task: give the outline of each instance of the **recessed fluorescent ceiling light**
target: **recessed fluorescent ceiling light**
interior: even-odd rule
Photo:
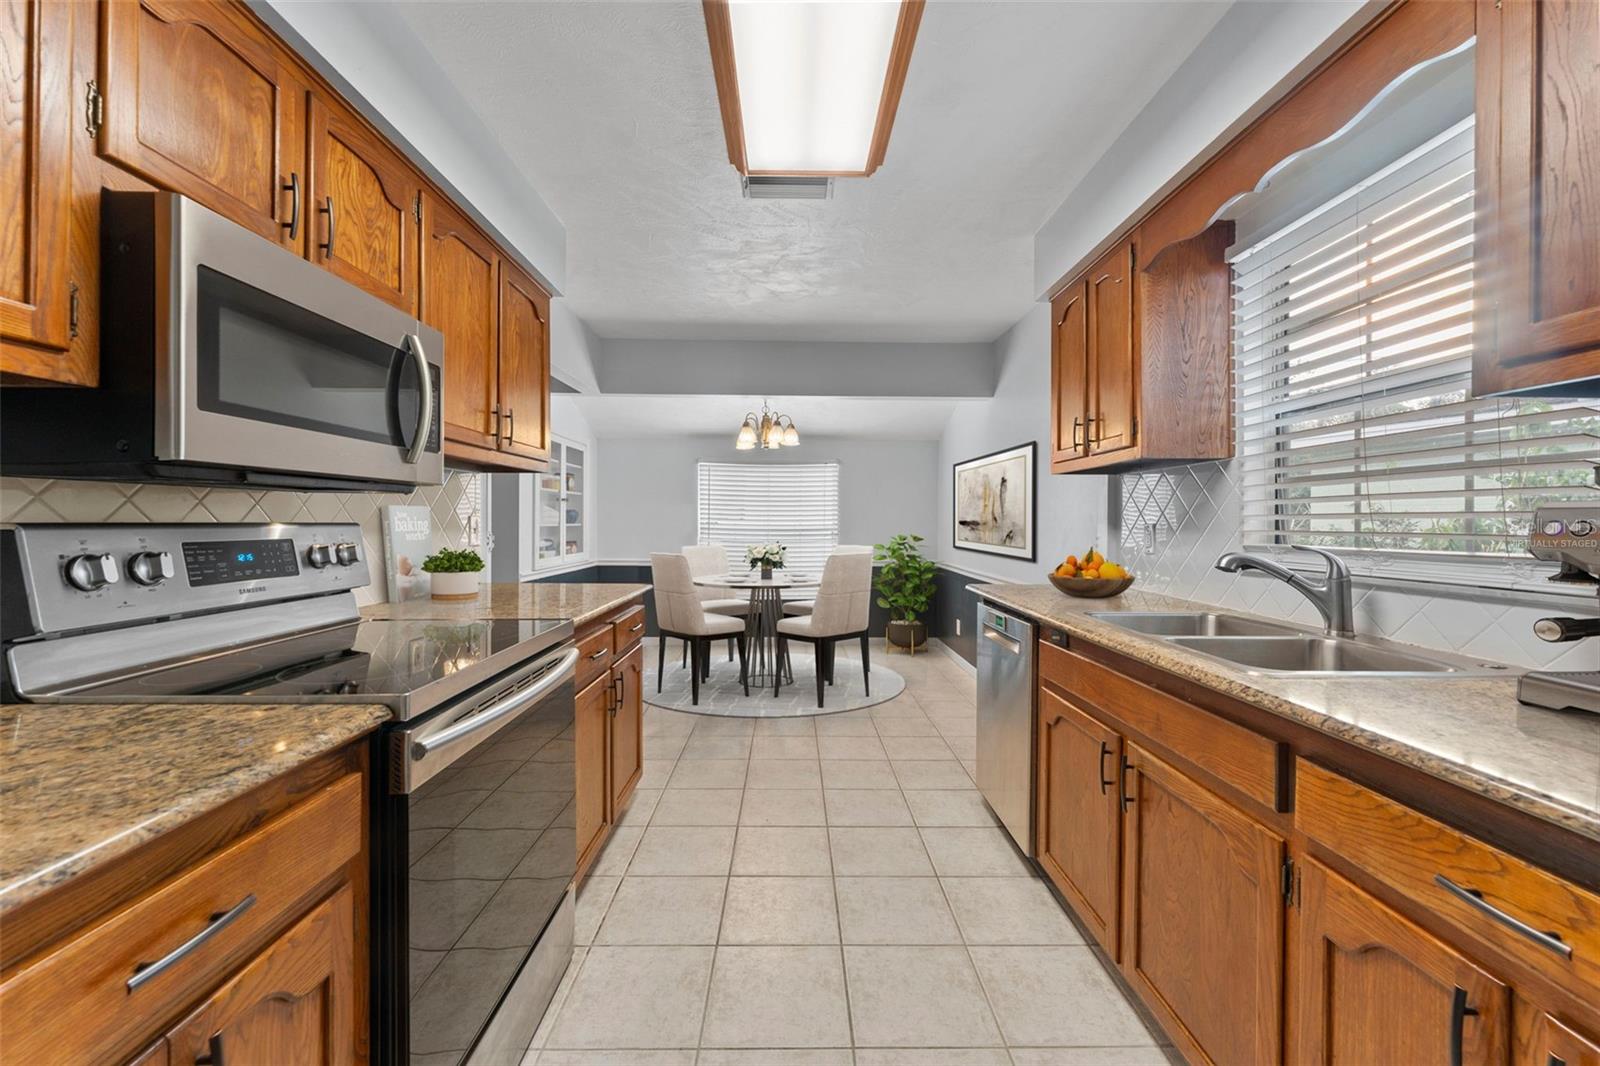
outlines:
[[[703,0],[730,161],[745,175],[870,175],[883,160],[924,0]]]

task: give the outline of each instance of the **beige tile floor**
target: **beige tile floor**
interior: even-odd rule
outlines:
[[[989,1066],[1168,1066],[1169,1060],[1043,883],[991,817],[975,788],[974,677],[942,652],[886,660],[907,679],[906,691],[887,704],[825,717],[771,722],[704,717],[646,707],[646,771],[631,804],[578,896],[576,956],[523,1066],[677,1066]]]

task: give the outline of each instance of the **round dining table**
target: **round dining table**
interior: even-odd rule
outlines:
[[[762,578],[756,570],[746,574],[709,575],[694,578],[694,583],[700,586],[750,591],[750,605],[745,617],[746,624],[747,672],[749,685],[753,688],[773,685],[781,681],[792,681],[792,676],[785,676],[785,664],[779,661],[777,651],[777,623],[783,616],[783,592],[818,588],[820,580],[816,575],[791,574],[776,570],[771,578]]]

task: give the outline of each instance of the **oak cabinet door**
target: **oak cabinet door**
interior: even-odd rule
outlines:
[[[1600,1066],[1600,1034],[1583,1033],[1531,1002],[1519,999],[1515,1007],[1515,1036],[1512,1060],[1516,1066]]]
[[[99,133],[101,154],[151,181],[188,196],[266,238],[299,250],[305,234],[304,177],[304,122],[306,89],[275,45],[228,5],[206,0],[129,0],[102,4],[104,124]]]
[[[636,646],[618,661],[612,675],[616,691],[612,704],[609,744],[611,808],[614,820],[625,805],[642,774],[642,758],[643,750],[642,727],[643,653],[642,644]]]
[[[613,696],[612,673],[605,672],[577,693],[574,730],[576,783],[575,813],[577,840],[578,868],[581,873],[591,863],[604,840],[609,824],[609,784],[607,740],[609,715]]]
[[[550,453],[548,417],[549,376],[549,298],[531,278],[508,261],[502,260],[501,269],[499,347],[499,400],[504,420],[500,449],[528,458],[547,460]]]
[[[1052,301],[1052,462],[1077,459],[1085,454],[1086,440],[1084,421],[1087,413],[1088,361],[1088,283],[1081,281],[1070,286]]]
[[[345,1066],[354,1060],[357,1025],[367,1021],[354,1017],[355,953],[352,889],[346,884],[307,914],[211,996],[167,1036],[174,1062],[247,1063],[294,1063],[298,1066]]]
[[[1292,914],[1295,964],[1290,1005],[1295,1046],[1288,1060],[1304,1066],[1354,1066],[1371,1063],[1458,1063],[1462,1066],[1499,1066],[1507,1061],[1509,989],[1452,946],[1436,938],[1314,859],[1305,859],[1300,873],[1299,902]]]
[[[491,243],[452,206],[436,196],[425,196],[425,236],[422,253],[423,262],[422,319],[444,335],[444,438],[484,448],[496,448],[499,416],[496,394],[498,287],[500,257]]]
[[[1480,395],[1600,377],[1600,3],[1584,0],[1478,0],[1476,285],[1479,314],[1475,336],[1473,392]]]
[[[1039,690],[1037,772],[1037,851],[1039,863],[1115,961],[1118,955],[1120,827],[1118,769],[1122,755],[1122,739],[1113,731],[1045,688]]]
[[[0,204],[8,205],[0,212],[0,343],[0,371],[57,381],[75,382],[82,377],[63,354],[71,342],[69,224],[71,209],[71,42],[76,5],[48,0],[10,0],[0,11]],[[81,11],[77,17],[92,18],[91,12]]]
[[[1124,820],[1122,967],[1128,979],[1163,1020],[1190,1061],[1263,1066],[1280,1062],[1284,909],[1280,885],[1285,843],[1276,833],[1172,767],[1128,741],[1123,783],[1128,805]]]
[[[411,314],[418,313],[420,209],[421,182],[406,162],[341,105],[313,92],[309,108],[311,155],[308,213],[309,258],[339,276]]]
[[[1130,238],[1116,246],[1088,272],[1086,279],[1088,310],[1090,417],[1092,421],[1087,438],[1090,454],[1102,454],[1132,447],[1135,443],[1136,387],[1136,340],[1134,332],[1133,245]]]

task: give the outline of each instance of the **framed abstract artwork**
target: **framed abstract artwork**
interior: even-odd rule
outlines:
[[[1031,561],[1036,559],[1036,488],[1035,473],[1036,443],[1030,443],[953,464],[953,544],[954,548]]]

